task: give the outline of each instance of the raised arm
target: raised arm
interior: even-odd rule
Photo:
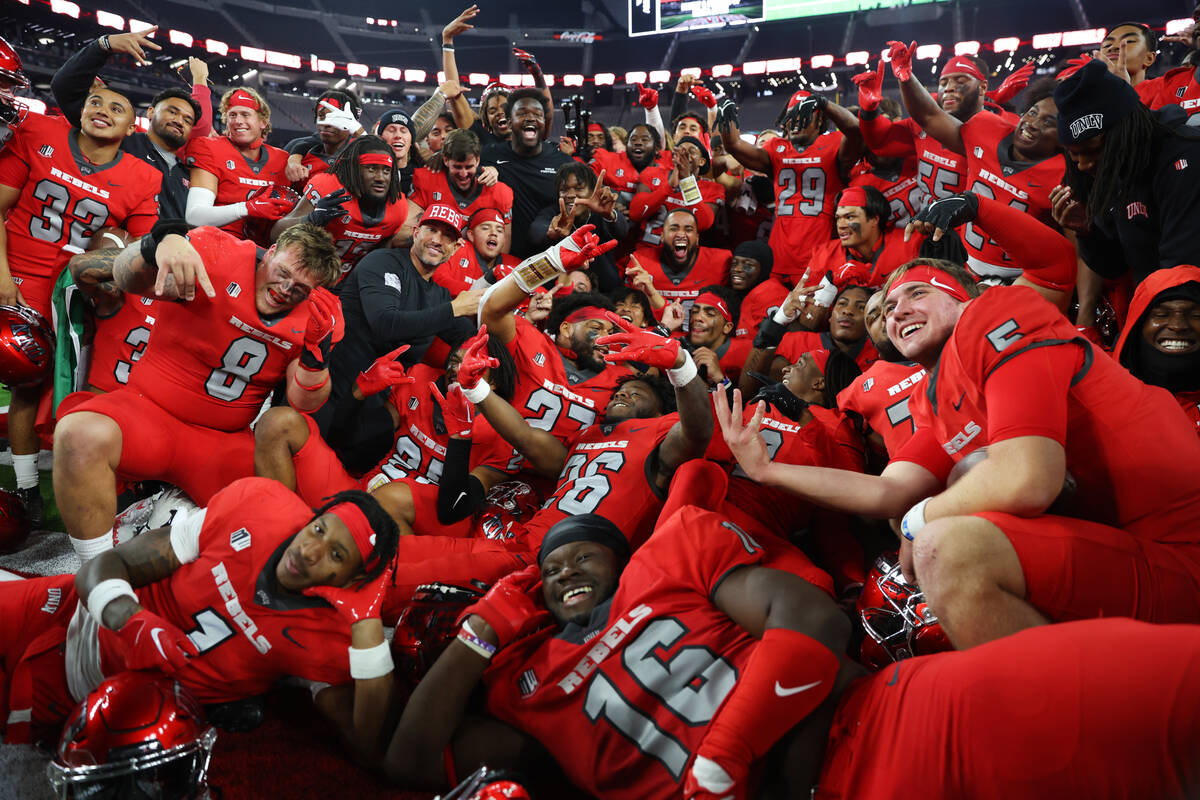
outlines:
[[[727,98],[718,103],[717,125],[722,134],[722,139],[726,149],[743,167],[770,175],[772,171],[770,159],[766,151],[741,139],[736,103]]]
[[[457,128],[470,128],[477,118],[463,91],[456,61],[454,42],[456,36],[475,27],[470,23],[480,12],[478,5],[472,5],[444,27],[442,34],[442,58],[445,81],[443,91],[451,103],[451,109]]]
[[[907,47],[899,42],[890,42],[891,69],[900,84],[902,100],[905,108],[914,121],[927,133],[948,148],[958,153],[965,153],[960,129],[962,124],[959,120],[941,109],[917,79],[912,74],[912,64],[916,49],[916,42]]]

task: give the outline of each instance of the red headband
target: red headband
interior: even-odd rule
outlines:
[[[704,292],[695,299],[694,304],[710,306],[716,308],[722,317],[728,322],[733,322],[731,313],[728,308],[727,304],[717,294],[710,292]]]
[[[955,56],[948,61],[941,72],[942,77],[954,73],[964,73],[980,81],[986,81],[986,78],[979,69],[975,62],[965,56]]]
[[[359,549],[363,563],[366,564],[375,544],[375,534],[361,509],[352,502],[343,502],[332,507],[326,512],[339,518],[346,526]]]
[[[258,101],[248,92],[242,89],[237,89],[230,95],[228,105],[229,109],[236,106],[248,107],[256,111],[260,111],[261,107]]]
[[[943,292],[961,302],[967,302],[970,298],[966,291],[955,278],[945,271],[934,267],[922,264],[905,271],[892,286],[888,293],[888,298],[901,286],[911,283],[926,283]]]
[[[394,167],[394,157],[390,154],[378,152],[370,152],[359,155],[359,161],[361,165],[368,165]]]
[[[595,132],[599,133],[603,133],[605,129],[603,126],[597,123],[591,123],[588,125],[587,132],[590,133]]]
[[[570,313],[564,320],[564,322],[574,324],[586,320],[598,319],[599,320],[607,320],[607,318],[605,310],[595,306],[584,306]]]
[[[501,212],[493,208],[488,207],[480,209],[471,215],[468,224],[468,228],[473,228],[477,225],[483,222],[494,222],[504,224],[504,219]]]
[[[809,351],[808,353],[823,376],[826,371],[826,366],[831,354],[829,350],[823,349]]]
[[[865,208],[867,203],[867,198],[864,187],[858,186],[854,186],[845,189],[837,203],[837,207],[860,207]]]

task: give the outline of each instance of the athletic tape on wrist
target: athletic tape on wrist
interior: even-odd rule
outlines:
[[[536,289],[565,272],[558,251],[558,247],[552,247],[541,253],[526,259],[517,266],[512,274],[519,287],[528,295],[532,295]]]
[[[385,641],[373,647],[367,648],[348,647],[350,672],[352,679],[370,679],[382,677],[392,672],[394,667],[389,645]]]
[[[481,379],[474,387],[470,388],[462,387],[463,396],[474,405],[482,402],[491,394],[491,385],[486,381]]]
[[[782,325],[787,325],[794,321],[799,315],[799,308],[790,314],[785,310],[787,304],[785,303],[776,308],[772,318],[775,323]]]
[[[901,531],[903,536],[909,541],[913,541],[916,534],[920,532],[926,524],[925,515],[925,507],[931,498],[925,498],[911,508],[904,516],[901,522]]]
[[[130,583],[123,579],[107,579],[96,585],[88,595],[87,611],[98,624],[102,624],[102,614],[105,607],[112,601],[120,597],[129,597],[137,604],[138,598]]]
[[[681,387],[685,386],[697,377],[698,370],[690,353],[683,351],[684,359],[684,364],[677,368],[672,368],[667,370],[667,376],[669,380],[674,387]]]

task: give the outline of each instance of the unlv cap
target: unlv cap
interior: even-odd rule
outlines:
[[[432,204],[425,211],[418,224],[423,225],[427,223],[440,223],[452,229],[456,235],[461,235],[464,220],[458,210],[448,205],[442,204]]]
[[[1093,60],[1060,82],[1054,89],[1054,99],[1058,109],[1058,133],[1060,142],[1065,146],[1085,141],[1101,134],[1132,113],[1142,104],[1133,87],[1110,73],[1103,60]]]

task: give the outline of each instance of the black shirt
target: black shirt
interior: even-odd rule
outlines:
[[[518,156],[513,150],[509,142],[488,146],[483,152],[481,162],[483,166],[495,166],[499,174],[499,179],[512,189],[514,197],[513,209],[511,254],[524,259],[540,251],[530,237],[530,225],[544,207],[558,202],[558,194],[554,183],[559,168],[572,162],[571,158],[544,142],[539,153],[529,157]]]

